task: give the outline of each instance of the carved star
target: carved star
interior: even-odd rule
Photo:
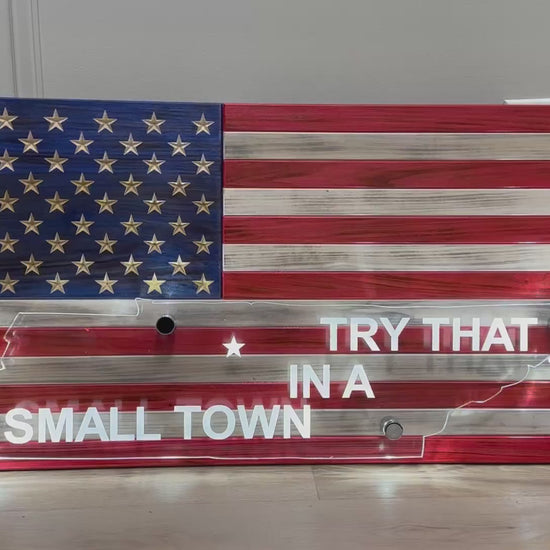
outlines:
[[[6,108],[4,108],[3,111],[2,115],[0,117],[0,130],[4,128],[7,128],[11,130],[14,130],[13,125],[12,123],[18,118],[17,116],[9,114]]]
[[[138,187],[143,183],[142,181],[134,180],[133,176],[134,175],[130,174],[127,180],[121,180],[119,183],[125,188],[124,195],[131,193],[136,194],[134,195],[139,195],[138,191]]]
[[[154,152],[150,160],[143,160],[144,163],[148,166],[147,173],[148,174],[152,172],[156,172],[161,173],[161,167],[165,162],[166,161],[158,160],[155,153]]]
[[[92,140],[88,140],[84,138],[83,132],[80,132],[79,140],[70,140],[73,145],[75,145],[75,153],[73,154],[78,154],[79,152],[83,152],[90,155],[88,147],[95,142]]]
[[[131,153],[136,154],[134,155],[139,155],[137,148],[141,145],[142,145],[143,142],[137,141],[133,139],[133,137],[132,133],[130,133],[127,141],[119,141],[120,144],[123,145],[124,149],[124,155]]]
[[[8,169],[12,171],[14,171],[13,163],[18,160],[18,157],[11,157],[6,149],[5,149],[2,157],[0,157],[0,171],[4,169]]]
[[[237,341],[234,335],[233,334],[231,341],[227,343],[223,343],[223,345],[227,350],[226,358],[231,356],[234,355],[241,357],[241,354],[240,349],[246,344],[237,342]]]
[[[203,172],[209,175],[210,175],[210,166],[215,163],[212,161],[207,161],[205,158],[204,154],[202,154],[200,161],[192,161],[195,166],[197,167],[196,174],[199,174]]]
[[[107,193],[105,193],[103,199],[97,199],[93,201],[95,202],[100,206],[99,213],[101,213],[105,211],[112,213],[114,213],[112,208],[114,204],[118,202],[118,200],[113,199],[109,199]]]
[[[35,178],[31,171],[26,179],[19,179],[19,182],[25,186],[24,194],[31,191],[39,195],[38,185],[44,181]]]
[[[64,249],[64,245],[70,241],[62,239],[61,239],[58,232],[57,234],[56,232],[54,239],[48,240],[45,241],[49,244],[50,244],[51,248],[50,253],[51,254],[56,251],[58,251],[62,253],[65,253]]]
[[[94,121],[99,125],[98,130],[98,134],[104,130],[106,130],[113,133],[112,125],[117,121],[117,119],[108,117],[107,111],[104,111],[101,118],[94,118]]]
[[[42,139],[38,139],[34,138],[32,133],[33,132],[29,131],[27,138],[19,138],[19,140],[24,146],[23,153],[30,151],[38,153],[37,145],[43,141]]]
[[[0,279],[0,284],[2,288],[1,287],[0,293],[3,293],[7,291],[11,292],[15,295],[15,286],[19,281],[20,280],[11,279],[9,273],[6,273],[5,277],[2,279]]]
[[[104,152],[102,159],[94,159],[94,160],[99,166],[98,173],[100,173],[104,171],[109,171],[107,172],[113,173],[113,167],[112,169],[113,164],[117,162],[117,160],[115,159],[110,159],[108,156],[107,152]]]
[[[53,157],[48,158],[44,159],[50,164],[49,171],[50,172],[57,170],[64,172],[63,164],[67,162],[68,160],[69,159],[60,157],[57,150],[55,150],[54,155]]]
[[[181,194],[186,197],[186,188],[191,184],[188,182],[183,182],[180,175],[178,175],[176,179],[176,181],[170,182],[169,181],[169,185],[173,188],[172,196],[176,195],[177,194]]]
[[[190,142],[182,142],[181,137],[179,133],[175,142],[169,142],[169,145],[173,148],[172,155],[173,157],[177,154],[182,154],[180,155],[186,156],[186,154],[185,150],[190,144]]]
[[[189,262],[183,262],[180,255],[178,255],[177,260],[174,262],[168,262],[173,268],[173,275],[180,273],[184,275],[186,275],[186,267],[191,263]]]
[[[190,224],[186,222],[182,222],[181,217],[182,216],[178,216],[177,220],[174,222],[169,222],[169,224],[173,229],[173,235],[180,233],[184,235],[186,235],[186,227]]]
[[[63,132],[64,130],[62,125],[67,119],[67,117],[60,117],[56,108],[53,113],[50,117],[43,117],[49,124],[48,132],[53,130],[57,129]]]
[[[135,222],[133,218],[133,215],[130,215],[129,220],[126,222],[119,222],[124,226],[125,230],[125,235],[132,233],[139,235],[139,231],[138,229],[140,225],[144,222]]]
[[[79,221],[72,221],[72,224],[74,224],[76,228],[76,230],[75,234],[77,235],[81,233],[84,233],[90,235],[90,229],[89,231],[90,226],[94,224],[96,222],[92,221],[87,221],[82,213]]]
[[[154,234],[151,240],[147,241],[148,240],[144,241],[149,247],[148,252],[148,254],[155,252],[162,253],[161,248],[161,246],[166,242],[157,240],[157,238],[155,234]]]
[[[68,280],[62,280],[59,275],[59,273],[56,273],[55,278],[52,280],[47,280],[47,283],[51,285],[50,295],[51,294],[57,291],[58,291],[64,294],[65,294],[64,284],[65,285],[70,281]]]
[[[24,225],[25,226],[25,230],[24,234],[29,234],[27,233],[33,232],[37,234],[38,236],[39,232],[39,227],[43,222],[43,221],[35,219],[33,213],[30,213],[29,218],[26,220],[20,220],[20,223]]]
[[[60,197],[58,192],[56,190],[54,197],[50,199],[45,199],[46,202],[50,204],[50,208],[49,212],[51,213],[55,211],[59,211],[63,213],[64,213],[64,206],[68,201],[68,199],[63,199]]]
[[[92,180],[87,180],[82,172],[78,180],[71,180],[71,183],[75,185],[76,187],[75,191],[75,195],[80,193],[84,193],[90,195],[89,187],[95,182]]]
[[[139,275],[138,271],[138,267],[144,262],[139,261],[139,262],[134,260],[133,255],[130,255],[128,261],[119,262],[125,267],[125,270],[124,275],[128,275],[132,273],[136,275]]]
[[[72,261],[71,263],[77,267],[76,275],[83,273],[90,275],[90,271],[89,269],[95,262],[91,261],[87,261],[84,254],[82,254],[80,260],[78,261]]]
[[[210,294],[210,288],[209,290],[210,285],[215,281],[210,280],[206,280],[205,276],[206,275],[202,274],[201,279],[192,281],[197,287],[196,294],[198,294],[203,291],[207,293],[208,294]]]
[[[33,254],[31,254],[28,260],[19,262],[25,266],[25,275],[29,274],[30,273],[40,274],[39,269],[40,265],[42,265],[43,261],[36,261]]]
[[[203,193],[200,201],[193,201],[193,205],[197,206],[197,210],[196,215],[200,214],[201,212],[205,212],[206,214],[210,214],[209,206],[210,207],[213,203],[214,205],[214,201],[207,201],[204,194]]]
[[[161,125],[165,123],[165,120],[159,119],[157,117],[155,113],[154,111],[150,119],[143,119],[143,121],[147,126],[147,131],[146,133],[148,134],[154,131],[160,134],[161,134]]]
[[[95,241],[100,247],[99,253],[107,252],[112,254],[113,252],[114,254],[113,246],[119,241],[109,239],[109,237],[107,233],[105,233],[104,238],[101,240],[97,240]]]
[[[203,112],[199,121],[193,121],[193,123],[196,127],[196,135],[201,134],[199,133],[203,132],[207,134],[211,134],[210,133],[209,127],[214,124],[214,121],[207,121],[204,114]]]
[[[162,200],[158,200],[155,193],[153,193],[152,199],[148,200],[144,200],[143,202],[148,206],[148,210],[147,214],[154,212],[161,214],[161,207],[166,201]]]
[[[12,239],[9,234],[10,233],[6,232],[5,235],[4,239],[0,239],[0,253],[7,251],[14,253],[15,253],[15,249],[14,248],[15,244],[19,242],[19,239]]]
[[[197,247],[197,251],[196,254],[203,252],[210,254],[209,250],[209,246],[213,244],[213,242],[211,241],[206,241],[204,236],[203,234],[200,241],[193,241],[193,245],[194,243]]]
[[[153,273],[152,278],[149,280],[144,280],[143,282],[148,285],[147,295],[148,294],[152,292],[157,292],[162,295],[162,291],[161,286],[167,281],[157,279],[157,277],[155,273]]]
[[[15,203],[19,201],[19,199],[14,197],[10,197],[9,193],[6,189],[2,198],[0,198],[0,212],[6,210],[10,210],[11,212],[15,212],[14,205]]]
[[[105,273],[104,276],[105,277],[101,280],[95,280],[95,281],[99,286],[100,284],[99,294],[105,292],[109,292],[114,295],[114,291],[113,286],[119,281],[110,279],[107,273]]]

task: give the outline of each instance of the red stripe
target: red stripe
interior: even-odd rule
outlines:
[[[225,299],[290,299],[313,300],[399,300],[444,299],[550,299],[550,272],[331,272],[224,272],[223,283],[223,295]]]
[[[550,106],[469,105],[285,105],[263,104],[225,104],[224,109],[224,131],[319,132],[550,132]]]
[[[142,327],[128,328],[95,327],[83,328],[66,327],[60,328],[19,328],[8,352],[10,356],[77,356],[134,355],[225,355],[226,349],[222,344],[229,341],[234,334],[238,341],[246,343],[241,353],[249,355],[276,354],[328,354],[328,327],[324,326],[309,327],[291,327],[177,328],[173,334],[168,336],[159,335],[155,329]],[[399,353],[429,353],[431,349],[431,328],[427,326],[406,327],[399,337]],[[550,353],[550,328],[543,326],[533,327],[529,329],[529,348],[527,353]],[[338,333],[338,353],[371,353],[366,345],[360,340],[357,352],[350,352],[348,330],[342,327]],[[451,327],[445,326],[441,328],[440,353],[451,353],[452,342]],[[373,337],[383,353],[390,353],[390,340],[384,328],[380,327]],[[517,327],[509,327],[508,332],[517,349],[519,338]],[[470,353],[471,339],[464,339],[461,352]],[[490,353],[506,353],[502,345],[491,346]],[[481,327],[481,342],[489,327]]]
[[[269,161],[230,160],[224,160],[224,188],[334,188],[437,189],[546,188],[550,187],[550,161],[544,161],[341,161]]]
[[[366,217],[271,217],[225,216],[224,221],[224,242],[228,244],[356,244],[361,243],[404,244],[506,244],[530,242],[543,243],[550,243],[550,216],[486,217],[400,217],[396,216]]]
[[[186,441],[175,439],[152,442],[135,442],[107,443],[95,441],[86,441],[78,444],[50,443],[30,443],[23,446],[0,444],[0,470],[157,466],[259,464],[356,463],[496,463],[501,464],[550,463],[550,436],[498,436],[484,435],[480,436],[436,436],[427,438],[423,458],[384,458],[380,452],[380,446],[390,447],[392,442],[380,437],[321,437],[308,439],[236,440],[217,441],[202,439]],[[418,438],[404,438],[392,443],[395,450],[393,456],[406,456],[406,450],[416,454],[419,447]],[[162,457],[177,455],[191,456],[196,458],[170,460]],[[67,459],[53,462],[35,460],[49,456]],[[101,461],[91,460],[77,461],[74,457],[104,457]],[[29,460],[10,460],[9,456],[29,457]],[[215,456],[225,458],[221,460],[203,458],[199,456]],[[125,457],[130,460],[114,460],[109,458],[114,456]],[[345,457],[366,457],[350,460]],[[379,455],[378,459],[366,458]],[[303,457],[302,461],[293,457]],[[248,460],[237,460],[244,457]]]
[[[215,404],[223,404],[233,409],[240,405],[250,408],[260,404],[270,408],[277,404],[289,404],[296,408],[309,403],[313,409],[376,409],[455,408],[471,401],[482,401],[491,398],[501,389],[504,382],[468,381],[424,381],[420,382],[371,382],[375,398],[368,399],[360,392],[354,392],[349,399],[342,399],[345,382],[332,383],[330,398],[321,398],[313,386],[310,399],[290,399],[288,383],[203,384],[135,384],[23,385],[3,386],[0,395],[0,413],[5,414],[9,409],[20,407],[36,412],[42,406],[56,412],[65,407],[71,407],[77,412],[94,406],[103,411],[108,411],[110,407],[116,407],[121,411],[134,411],[136,407],[143,406],[149,411],[172,411],[175,405],[199,405],[204,409]],[[507,388],[485,404],[471,404],[472,408],[550,408],[550,382],[532,381]]]

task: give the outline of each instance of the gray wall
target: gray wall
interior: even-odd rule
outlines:
[[[550,1],[544,0],[101,0],[0,0],[0,94],[26,96],[187,100],[238,102],[348,102],[393,103],[500,102],[507,97],[550,97]]]

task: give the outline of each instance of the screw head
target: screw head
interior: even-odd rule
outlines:
[[[403,436],[404,430],[402,425],[399,421],[391,417],[387,417],[382,420],[381,424],[381,428],[382,432],[387,439],[392,440],[398,440]]]

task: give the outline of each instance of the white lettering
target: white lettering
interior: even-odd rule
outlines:
[[[365,371],[362,364],[355,364],[353,368],[342,396],[344,398],[350,398],[352,391],[363,391],[367,398],[375,398],[375,396]]]
[[[220,440],[226,439],[233,434],[235,427],[235,419],[234,412],[228,407],[224,405],[215,405],[205,410],[202,420],[204,433],[211,439]],[[212,427],[212,418],[215,413],[220,413],[226,416],[226,427],[220,432],[216,432]]]
[[[329,347],[330,351],[337,351],[338,347],[338,326],[347,323],[347,318],[335,317],[324,317],[320,319],[320,324],[325,325],[329,325]]]
[[[16,418],[20,416],[25,420],[31,420],[33,415],[28,409],[20,408],[15,408],[8,411],[5,416],[5,421],[8,427],[18,430],[23,430],[23,435],[16,435],[10,430],[4,432],[4,436],[9,443],[16,444],[24,444],[30,442],[33,436],[33,429],[32,425]]]
[[[391,351],[398,351],[399,347],[399,337],[402,332],[410,320],[410,318],[405,317],[401,318],[397,326],[395,328],[391,322],[388,318],[383,317],[379,319],[384,327],[390,336],[390,347]]]
[[[83,418],[75,440],[75,442],[82,442],[87,435],[99,435],[100,441],[110,441],[100,415],[96,407],[89,407],[86,412]]]
[[[303,421],[298,415],[298,414],[292,406],[288,405],[284,405],[283,410],[283,418],[284,422],[283,431],[283,438],[288,439],[292,436],[291,431],[292,423],[295,426],[299,434],[303,438],[311,438],[311,414],[310,405],[303,405]]]
[[[422,320],[423,324],[427,325],[431,325],[432,340],[431,347],[432,351],[440,351],[440,329],[442,324],[449,324],[449,318],[423,318]]]
[[[378,323],[374,319],[367,317],[362,318],[351,318],[350,329],[350,351],[358,351],[358,342],[361,338],[371,351],[380,351],[380,349],[376,342],[371,337],[376,333],[378,328]],[[359,330],[359,325],[366,325],[368,326],[367,330]]]
[[[56,424],[52,414],[51,409],[45,408],[39,408],[38,413],[38,443],[44,443],[48,440],[47,433],[49,431],[49,440],[52,442],[60,442],[62,437],[63,431],[65,431],[65,441],[69,442],[73,442],[73,408],[62,408],[58,416],[58,420]]]
[[[252,439],[255,434],[256,427],[259,420],[264,438],[269,439],[273,438],[280,411],[280,405],[274,405],[268,422],[265,407],[262,405],[257,405],[253,408],[249,420],[245,407],[239,404],[237,407],[239,417],[242,427],[243,435],[245,439]]]

